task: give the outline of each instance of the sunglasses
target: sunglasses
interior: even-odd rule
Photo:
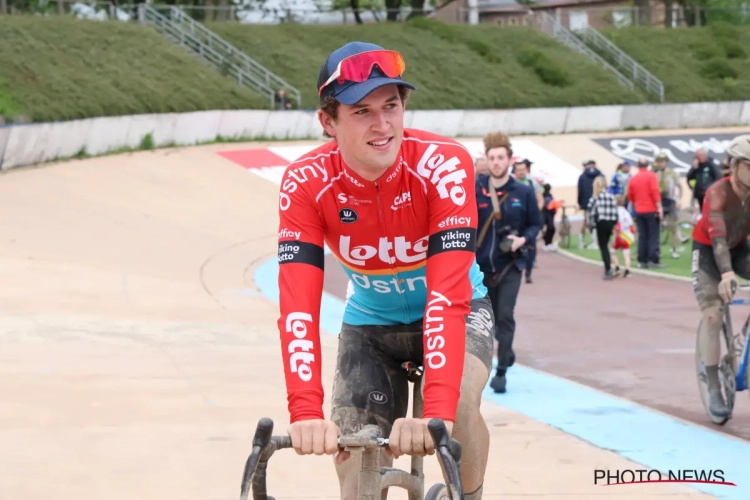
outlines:
[[[351,81],[357,83],[362,83],[368,79],[374,66],[377,65],[384,74],[390,78],[395,78],[401,76],[405,70],[405,63],[400,53],[395,51],[385,50],[377,50],[360,53],[350,56],[344,59],[338,64],[336,69],[330,77],[319,89],[319,96],[321,96],[324,88],[336,80],[341,84],[345,81]]]

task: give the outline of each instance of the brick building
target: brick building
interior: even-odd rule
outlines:
[[[544,11],[556,16],[566,28],[574,29],[590,26],[596,29],[612,26],[643,25],[664,25],[665,8],[662,0],[645,0],[635,1],[641,6],[634,6],[633,0],[537,0],[530,4],[513,0],[478,0],[479,22],[509,25],[529,25],[529,13],[536,11]],[[468,0],[448,0],[437,8],[430,16],[445,22],[460,23],[468,23]],[[675,20],[681,18],[675,2]]]

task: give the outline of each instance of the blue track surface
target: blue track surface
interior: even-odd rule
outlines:
[[[515,364],[513,368],[513,391],[499,396],[487,388],[484,393],[485,399],[573,435],[598,447],[610,450],[647,468],[661,471],[683,469],[708,470],[723,469],[725,481],[736,483],[736,487],[728,486],[696,484],[690,487],[726,500],[750,500],[750,443],[669,416],[568,380]],[[321,329],[331,335],[339,332],[344,310],[344,302],[324,291],[321,309]],[[277,283],[278,265],[276,259],[272,259],[259,266],[253,278],[266,297],[277,303],[279,292]],[[628,493],[638,495],[631,489]],[[737,397],[748,395],[744,392]]]

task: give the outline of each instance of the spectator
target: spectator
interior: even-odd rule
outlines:
[[[709,157],[705,149],[702,148],[697,151],[691,168],[688,172],[686,177],[688,182],[694,181],[693,192],[693,196],[697,201],[702,213],[703,201],[706,190],[712,184],[723,177],[722,172],[713,159]]]
[[[499,133],[488,134],[484,139],[489,175],[476,178],[476,197],[478,208],[478,229],[476,260],[485,277],[485,282],[495,315],[495,337],[498,343],[497,357],[498,362],[495,376],[491,380],[490,386],[496,393],[506,393],[506,371],[514,364],[515,358],[512,347],[515,330],[514,310],[521,283],[522,271],[525,267],[526,243],[535,240],[540,228],[540,215],[533,190],[510,176],[511,145],[506,135]]]
[[[627,192],[627,198],[632,204],[635,214],[638,236],[638,260],[640,268],[661,268],[665,267],[660,261],[660,220],[663,219],[663,214],[658,180],[655,173],[646,168],[642,168],[639,163],[639,170],[630,180]]]
[[[590,200],[593,194],[593,182],[596,177],[603,175],[596,165],[595,160],[588,160],[583,163],[584,172],[579,176],[577,188],[577,197],[578,209],[584,211],[584,220],[579,237],[579,248],[583,248],[585,232],[589,227],[589,215],[587,209]],[[592,233],[592,242],[589,246],[590,249],[596,249],[596,237]]]
[[[544,204],[541,184],[530,175],[532,162],[526,158],[515,162],[513,166],[513,173],[516,180],[531,187],[534,191],[539,210],[541,210]],[[527,243],[528,252],[526,262],[525,281],[528,285],[532,283],[532,271],[535,266],[537,249],[535,240]]]
[[[624,264],[625,268],[622,277],[627,278],[630,273],[631,264],[630,249],[634,238],[635,230],[632,217],[629,211],[626,207],[626,198],[622,195],[616,195],[618,221],[614,231],[615,238],[611,250],[611,255],[614,268],[614,276],[620,275],[620,268],[617,253],[618,250],[622,251]]]
[[[475,177],[482,175],[487,175],[488,171],[487,166],[487,161],[485,157],[481,156],[475,160]]]
[[[681,208],[682,186],[680,178],[674,170],[669,167],[667,154],[663,153],[659,153],[654,161],[653,170],[657,177],[658,182],[661,195],[662,208],[664,216],[665,228],[670,236],[671,240],[671,256],[674,260],[679,257],[678,248],[678,244],[682,242],[679,227],[679,209]]]
[[[274,98],[275,104],[278,110],[286,110],[291,109],[292,105],[287,99],[286,94],[284,89],[279,89],[276,93]]]
[[[558,209],[562,206],[562,200],[555,200],[551,192],[551,185],[546,182],[543,186],[543,199],[544,205],[541,213],[542,215],[542,224],[544,228],[543,240],[545,244],[543,248],[546,251],[553,251],[557,250],[557,245],[553,241],[556,230],[554,219]]]
[[[619,164],[615,172],[612,177],[609,187],[609,192],[614,195],[626,195],[627,186],[629,181],[632,176],[631,169],[632,164],[629,160],[625,160]]]
[[[611,280],[613,276],[610,257],[609,242],[611,236],[614,228],[618,221],[618,213],[616,201],[614,197],[607,189],[607,182],[605,176],[599,176],[594,179],[593,186],[593,194],[587,207],[589,214],[596,228],[597,242],[605,269],[604,280]]]

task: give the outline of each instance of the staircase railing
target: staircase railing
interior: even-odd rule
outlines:
[[[585,44],[605,54],[605,57],[640,87],[647,92],[656,95],[662,103],[664,100],[664,84],[655,76],[598,31],[590,26],[573,32],[580,37]]]
[[[537,11],[529,14],[531,18],[531,25],[535,28],[547,34],[562,43],[593,60],[615,75],[619,82],[631,89],[635,89],[635,83],[619,71],[589,47],[571,31],[567,29],[554,17],[546,12]]]
[[[149,5],[142,3],[138,6],[140,23],[153,27],[169,40],[188,50],[224,74],[233,78],[241,85],[257,92],[269,100],[272,108],[275,103],[275,95],[280,88],[284,88],[288,95],[297,101],[298,109],[301,109],[301,95],[298,90],[208,29],[176,8],[170,7],[168,17]]]

